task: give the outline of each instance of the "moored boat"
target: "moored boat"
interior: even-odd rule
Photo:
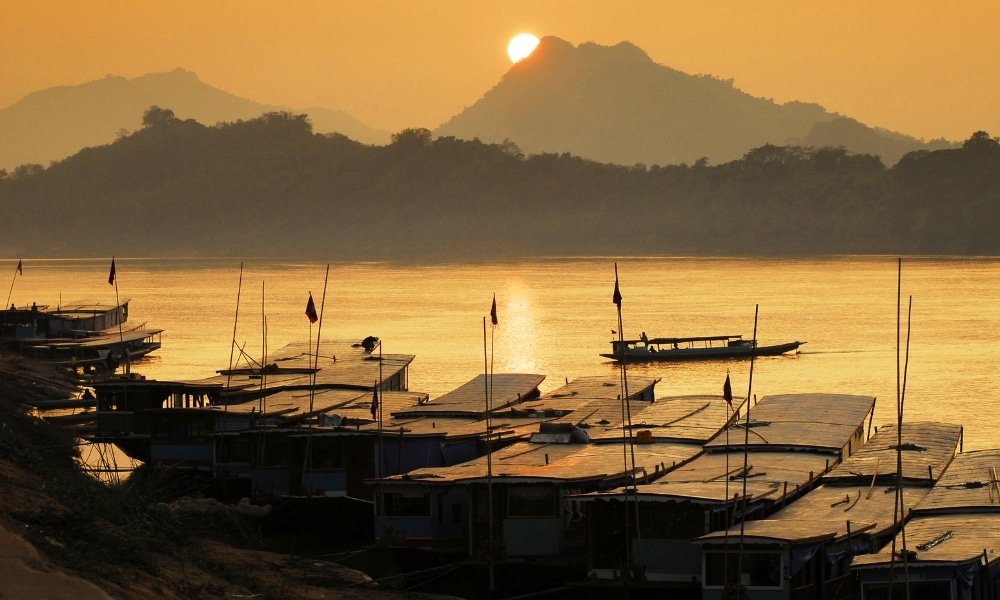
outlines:
[[[619,362],[635,362],[701,360],[774,356],[797,351],[800,346],[806,342],[797,341],[763,346],[758,344],[756,340],[744,340],[741,335],[730,335],[664,338],[647,338],[644,332],[640,339],[612,340],[612,351],[600,355]]]

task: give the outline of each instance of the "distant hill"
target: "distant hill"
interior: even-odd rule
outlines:
[[[181,69],[165,73],[154,73],[130,79],[113,75],[79,85],[55,87],[32,93],[0,111],[0,167],[8,170],[25,163],[47,164],[75,153],[85,147],[111,143],[122,131],[133,131],[140,128],[143,112],[153,105],[170,108],[180,118],[191,118],[205,124],[255,118],[266,112],[285,111],[308,114],[316,132],[324,133],[337,132],[364,143],[388,143],[390,134],[369,127],[345,112],[322,108],[298,109],[262,104],[230,94],[202,82],[195,73]]]
[[[513,66],[499,83],[478,101],[434,130],[435,135],[499,142],[509,138],[527,152],[567,152],[601,162],[629,165],[638,163],[662,165],[692,163],[705,156],[714,164],[738,159],[751,149],[765,144],[845,147],[848,151],[878,154],[886,164],[894,164],[903,154],[916,150],[955,146],[943,140],[930,145],[911,137],[874,128],[829,112],[819,105],[796,102],[781,104],[746,94],[733,86],[733,82],[703,75],[693,76],[653,62],[641,49],[625,41],[610,48],[587,42],[576,47],[558,38],[545,36],[531,56]]]
[[[431,261],[547,256],[910,254],[1000,255],[1000,240],[993,231],[1000,220],[1000,140],[979,131],[957,149],[910,152],[889,168],[878,157],[834,148],[762,145],[729,163],[639,167],[599,163],[564,153],[525,154],[513,143],[489,144],[433,135],[425,129],[399,131],[388,145],[364,145],[343,135],[315,135],[305,116],[281,113],[209,127],[163,110],[150,112],[144,127],[110,144],[87,148],[46,168],[19,168],[0,177],[0,206],[4,207],[0,257],[149,256],[303,257],[308,259]]]

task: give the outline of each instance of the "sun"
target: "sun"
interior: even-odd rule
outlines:
[[[529,33],[519,33],[510,40],[507,47],[507,52],[509,57],[512,62],[517,63],[530,55],[535,49],[539,43],[539,39],[535,36]]]

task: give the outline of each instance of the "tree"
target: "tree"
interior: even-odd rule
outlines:
[[[983,131],[977,131],[967,140],[963,144],[963,149],[978,153],[989,153],[997,150],[1000,146],[1000,141],[996,138],[991,138],[987,132]]]
[[[163,108],[154,105],[144,112],[142,121],[143,127],[156,127],[169,126],[179,121],[172,110]]]
[[[391,138],[392,145],[403,147],[425,147],[431,144],[432,138],[431,132],[425,128],[408,128],[392,135]]]

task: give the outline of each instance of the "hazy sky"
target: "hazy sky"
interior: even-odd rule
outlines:
[[[655,62],[689,73],[734,78],[736,87],[759,97],[813,102],[866,123],[920,137],[962,140],[980,128],[1000,136],[1000,0],[749,0],[740,2],[592,0],[349,0],[169,0],[160,3],[149,0],[0,0],[0,107],[7,106],[33,91],[57,85],[81,83],[111,74],[130,77],[182,67],[196,72],[204,82],[255,101],[299,107],[322,106],[345,110],[371,126],[392,131],[415,126],[433,128],[482,96],[511,67],[505,51],[508,39],[520,31],[556,36],[575,44],[592,41],[606,46],[629,40],[647,52]]]

